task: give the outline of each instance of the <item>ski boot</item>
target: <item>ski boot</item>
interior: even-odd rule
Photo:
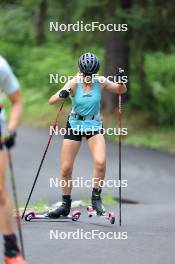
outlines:
[[[92,194],[92,196],[91,201],[93,210],[95,210],[97,214],[97,215],[102,216],[100,215],[105,215],[106,211],[105,207],[103,206],[101,196],[101,191],[103,191],[99,188],[100,189],[94,188]]]
[[[12,236],[10,240],[5,242],[5,258],[4,260],[6,264],[27,264],[27,263],[22,256],[18,247],[17,243],[16,236]]]
[[[88,217],[90,217],[90,218],[95,216],[103,218],[110,222],[112,224],[116,223],[115,222],[115,214],[112,212],[106,213],[106,209],[104,207],[102,203],[101,195],[101,191],[100,187],[99,189],[94,188],[92,193],[92,197],[91,202],[92,202],[92,206],[88,206],[87,209]]]
[[[48,212],[47,215],[50,218],[60,218],[60,216],[67,217],[69,215],[71,208],[71,204],[72,200],[69,200],[63,199],[62,205],[59,207]]]

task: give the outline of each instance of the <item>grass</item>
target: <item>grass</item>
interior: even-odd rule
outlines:
[[[53,208],[51,207],[53,206],[49,206],[47,200],[45,199],[43,199],[29,206],[31,207],[26,211],[34,211],[38,213],[43,213]],[[115,205],[116,203],[116,202],[113,198],[111,193],[107,194],[109,195],[103,196],[103,204],[106,205]],[[82,202],[81,206],[87,206],[91,204],[91,200],[89,199],[84,199]],[[20,214],[22,214],[22,213],[24,209],[24,208],[22,205],[20,208]]]
[[[29,206],[31,207],[26,210],[29,211],[34,211],[38,213],[46,212],[47,211],[51,209],[50,205],[49,207],[48,204],[48,203],[46,199],[41,199],[43,200],[40,200],[37,202]],[[20,209],[20,214],[22,214],[24,209],[24,206],[21,206]]]
[[[108,195],[103,196],[103,204],[106,205],[115,205],[116,203],[116,202],[113,198],[112,194],[110,193],[106,194]],[[91,204],[91,200],[90,199],[86,199],[84,200],[83,201],[83,206],[87,206]]]
[[[129,145],[137,147],[142,147],[161,150],[163,151],[167,151],[171,153],[175,153],[175,141],[174,132],[175,128],[173,127],[165,127],[157,126],[152,122],[149,120],[148,122],[148,118],[146,114],[142,112],[133,112],[125,111],[123,117],[123,127],[128,129],[128,136],[123,136],[123,143]],[[104,113],[104,126],[107,127],[116,127],[117,121],[117,113],[112,113],[109,115],[108,113]],[[110,136],[108,136],[108,140],[116,142],[118,139],[118,137],[114,135]]]
[[[152,149],[157,149],[165,151],[168,151],[172,153],[175,153],[175,144],[174,129],[168,128],[167,129],[163,128],[158,128],[160,129],[155,128],[154,129],[147,131],[141,131],[135,134],[130,135],[126,138],[124,142],[129,145],[133,145],[137,147],[148,147]]]

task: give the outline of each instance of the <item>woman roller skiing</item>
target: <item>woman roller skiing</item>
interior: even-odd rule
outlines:
[[[3,235],[4,242],[4,246],[5,264],[27,264],[22,255],[19,249],[16,236],[14,232],[14,225],[13,212],[12,205],[7,192],[5,184],[6,162],[6,157],[5,148],[9,149],[15,145],[16,129],[19,123],[22,111],[22,98],[20,93],[18,80],[16,78],[7,62],[4,58],[0,56],[0,97],[1,93],[5,93],[8,97],[11,104],[10,118],[8,123],[7,130],[4,131],[3,105],[0,102],[0,229]]]
[[[71,196],[72,187],[70,184],[72,177],[73,165],[77,154],[81,144],[82,137],[86,137],[88,146],[92,155],[94,166],[93,179],[92,194],[91,201],[93,210],[96,211],[97,215],[102,215],[105,213],[105,209],[102,203],[101,195],[102,189],[100,184],[100,180],[104,180],[106,164],[106,148],[104,136],[100,131],[103,127],[103,123],[101,119],[100,110],[101,94],[103,90],[107,90],[113,93],[118,94],[118,93],[122,94],[128,91],[124,83],[116,83],[109,81],[104,77],[95,75],[99,71],[100,65],[98,58],[93,53],[85,53],[78,60],[79,71],[78,75],[66,83],[65,86],[50,98],[49,103],[53,104],[70,96],[72,103],[72,109],[67,121],[66,134],[64,137],[61,153],[61,180],[67,183],[62,189],[62,205],[59,207],[48,212],[48,216],[52,218],[58,218],[61,216],[67,216],[70,212],[72,199]]]

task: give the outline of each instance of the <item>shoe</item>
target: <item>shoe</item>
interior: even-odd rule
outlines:
[[[53,218],[59,218],[61,216],[65,216],[65,217],[69,215],[71,208],[71,204],[72,200],[63,200],[62,205],[59,207],[55,209],[48,212],[47,215],[48,217]]]
[[[92,194],[91,203],[92,201],[92,205],[93,211],[94,209],[97,213],[97,215],[104,215],[106,212],[106,210],[102,203],[101,195],[101,191],[103,190],[99,189],[99,190],[94,188]]]

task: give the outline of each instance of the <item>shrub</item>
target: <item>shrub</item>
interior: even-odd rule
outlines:
[[[152,112],[157,121],[158,124],[175,125],[175,84],[174,86],[175,80],[175,54],[167,54],[157,53],[153,55],[146,55],[145,68],[147,79],[149,85],[152,89],[152,93],[154,100],[153,109],[147,110]]]

